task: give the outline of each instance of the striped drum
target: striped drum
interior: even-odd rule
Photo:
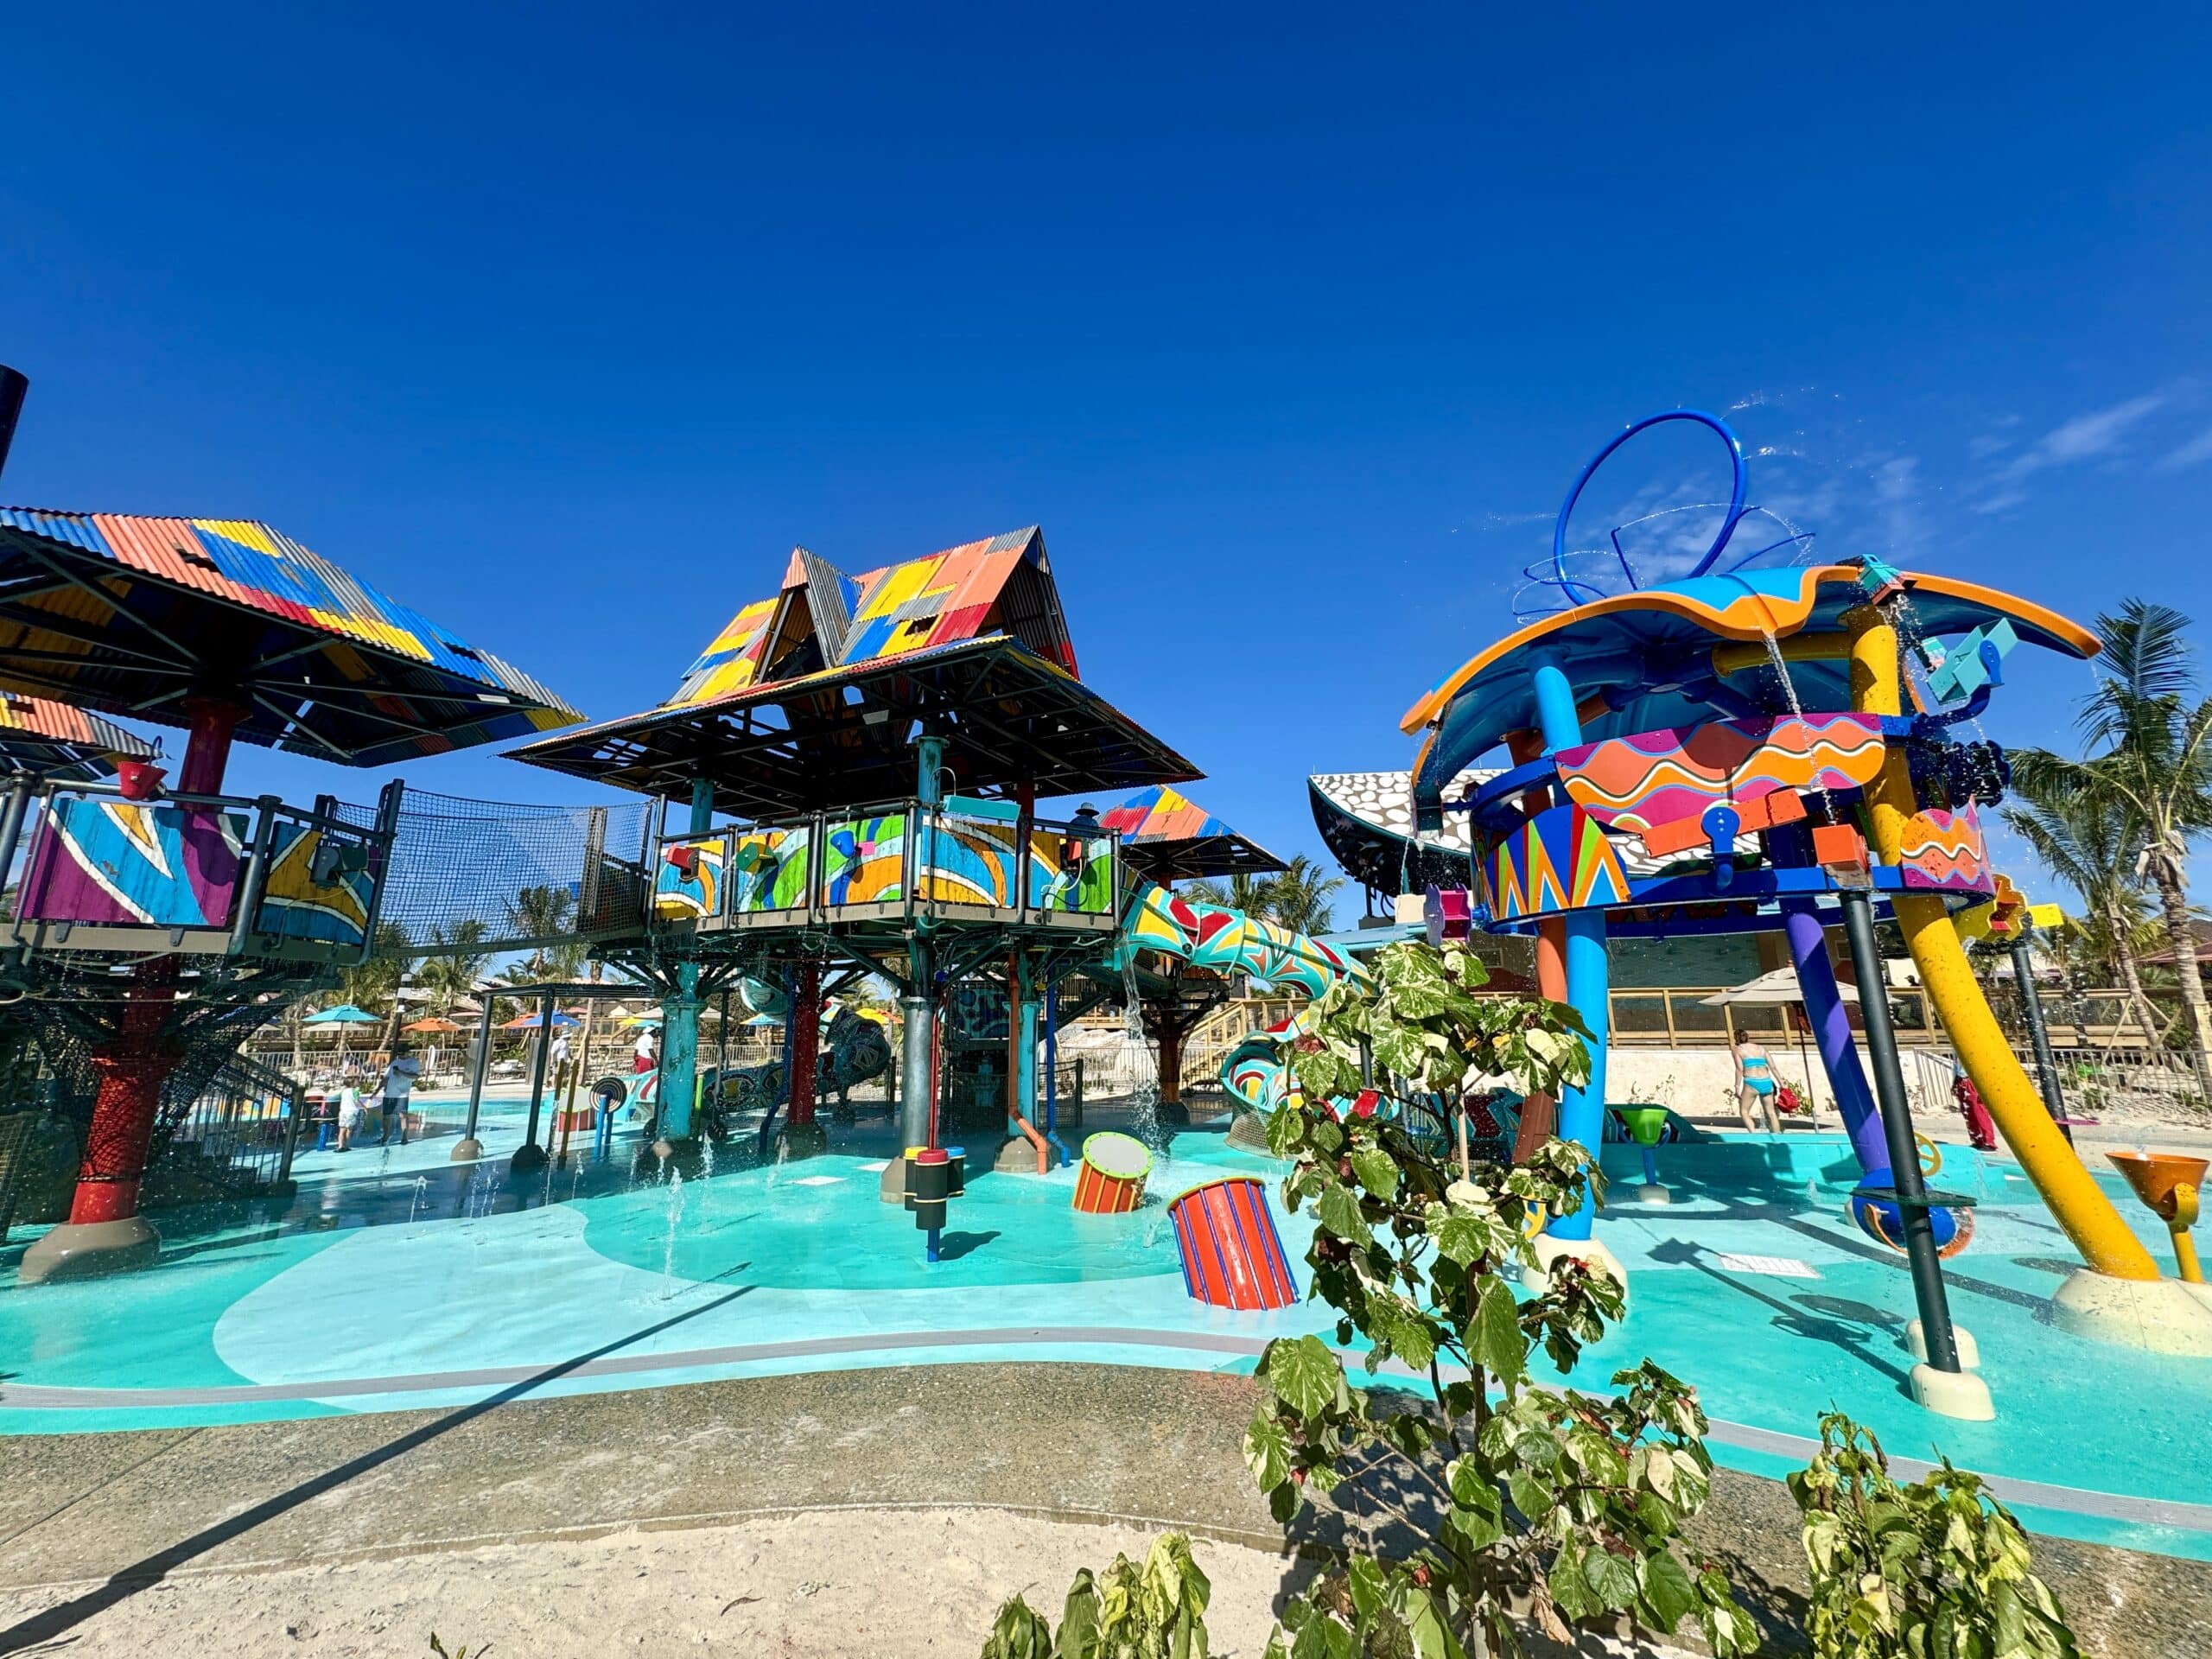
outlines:
[[[1087,1137],[1083,1145],[1080,1167],[1073,1199],[1074,1210],[1092,1213],[1120,1213],[1135,1210],[1141,1204],[1145,1182],[1151,1166],[1151,1154],[1144,1144],[1128,1135],[1103,1131]]]
[[[1294,1303],[1299,1295],[1261,1180],[1239,1175],[1202,1184],[1181,1194],[1168,1206],[1176,1232],[1187,1292],[1192,1298],[1214,1306],[1240,1309],[1280,1308]]]

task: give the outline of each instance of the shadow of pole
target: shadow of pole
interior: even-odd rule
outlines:
[[[90,1618],[162,1580],[168,1573],[281,1516],[594,1361],[730,1303],[751,1291],[749,1285],[554,1364],[474,1404],[459,1408],[118,1570],[98,1587],[0,1630],[0,1654],[18,1652],[54,1640]]]

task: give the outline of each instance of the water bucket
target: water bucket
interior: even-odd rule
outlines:
[[[156,798],[160,795],[165,775],[164,768],[150,761],[124,760],[118,762],[118,785],[119,792],[124,798],[134,801],[143,801]]]
[[[1151,1166],[1151,1154],[1142,1142],[1128,1135],[1109,1131],[1091,1135],[1083,1143],[1080,1168],[1072,1201],[1076,1211],[1101,1214],[1122,1213],[1135,1210],[1141,1203],[1145,1183]]]
[[[1213,1306],[1240,1309],[1281,1308],[1296,1302],[1299,1294],[1261,1181],[1252,1177],[1230,1177],[1202,1184],[1179,1195],[1168,1207],[1175,1227],[1187,1292],[1192,1298]]]

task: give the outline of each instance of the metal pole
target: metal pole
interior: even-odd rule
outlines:
[[[1887,988],[1876,945],[1871,896],[1865,889],[1845,889],[1840,894],[1872,1072],[1875,1092],[1891,1164],[1891,1179],[1929,1364],[1937,1370],[1955,1373],[1961,1370],[1946,1292],[1934,1237],[1887,999]]]
[[[2028,937],[2024,933],[2011,944],[2010,952],[2036,1061],[2039,1089],[2050,1114],[2070,1145],[2073,1140],[2032,969],[2031,954]]]
[[[490,1058],[493,998],[485,992],[472,1061],[469,1098],[463,1137],[449,1155],[454,1161],[477,1158],[482,1154],[478,1132],[480,1103]]]
[[[546,1076],[554,1011],[554,996],[549,990],[541,996],[539,1042],[533,1065],[528,1117],[524,1141],[517,1150],[511,1162],[511,1169],[534,1170],[545,1165],[549,1155],[537,1143],[542,1096]]]

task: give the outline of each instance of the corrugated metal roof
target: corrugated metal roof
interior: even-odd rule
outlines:
[[[755,685],[782,684],[809,672],[849,668],[1004,632],[1072,675],[1077,670],[1038,526],[1031,526],[849,576],[805,548],[793,550],[779,596],[747,602],[688,670],[664,709],[695,705]],[[1039,588],[1014,617],[1001,603],[1017,571],[1031,570]],[[796,675],[779,671],[785,660],[806,664]],[[816,642],[819,654],[792,649],[809,638]]]
[[[495,655],[474,647],[260,521],[79,513],[0,507],[0,570],[15,586],[0,593],[0,683],[156,721],[181,721],[180,700],[214,679],[257,699],[240,738],[366,766],[550,729],[580,718],[554,692]],[[35,579],[42,570],[56,580],[41,589]]]

